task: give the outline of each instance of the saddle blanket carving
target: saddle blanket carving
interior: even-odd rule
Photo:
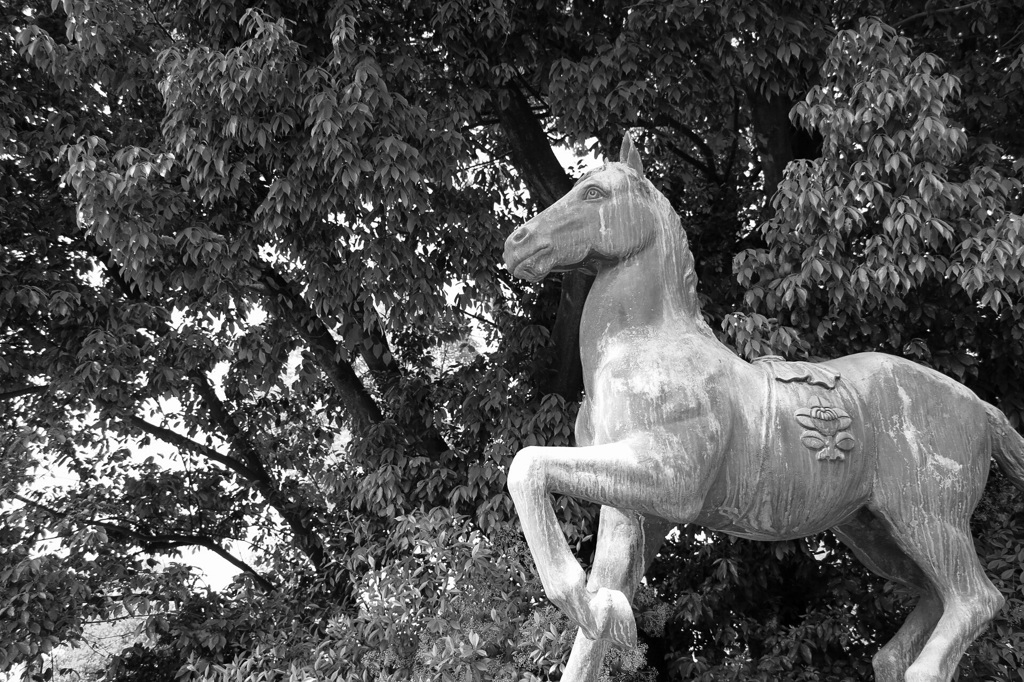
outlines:
[[[817,460],[837,461],[845,459],[846,454],[855,448],[856,440],[850,429],[853,419],[847,410],[837,403],[840,395],[825,395],[818,392],[811,398],[814,402],[795,410],[794,417],[796,422],[806,430],[801,434],[800,441],[805,447],[817,453]],[[800,383],[834,392],[841,377],[839,372],[817,363],[807,362],[786,362],[779,356],[766,356],[755,360],[755,364],[763,366],[776,381],[783,383]]]
[[[807,383],[829,389],[834,389],[841,376],[839,372],[823,366],[818,363],[797,361],[793,362],[784,360],[781,356],[769,355],[753,360],[754,364],[763,365],[774,376],[776,380],[785,383]]]
[[[816,523],[833,513],[848,513],[866,476],[864,470],[873,466],[873,436],[860,399],[852,385],[843,381],[839,372],[826,365],[808,362],[792,363],[773,358],[755,363],[765,372],[766,401],[756,420],[749,457],[734,460],[722,498],[711,503],[717,510],[708,516],[706,525],[754,539],[794,537],[816,531]],[[745,461],[745,470],[738,469],[741,460]]]

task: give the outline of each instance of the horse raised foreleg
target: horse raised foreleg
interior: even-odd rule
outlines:
[[[603,506],[601,512],[595,559],[587,586],[589,592],[596,593],[601,587],[621,591],[630,599],[673,524],[654,517],[644,517],[640,513]],[[563,682],[593,682],[598,680],[601,664],[609,644],[607,640],[589,640],[581,630],[578,634],[562,678]]]
[[[608,639],[625,646],[635,643],[635,626],[629,601],[621,589],[598,588],[594,593],[588,590],[584,571],[572,555],[554,513],[549,495],[554,492],[622,509],[630,509],[679,522],[691,520],[700,507],[706,473],[684,466],[685,458],[676,457],[661,439],[638,438],[611,444],[583,447],[529,447],[520,451],[509,470],[508,485],[519,515],[523,530],[548,597],[579,626],[588,639]]]

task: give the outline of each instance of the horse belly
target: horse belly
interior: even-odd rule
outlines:
[[[782,383],[769,376],[766,404],[746,406],[748,410],[760,410],[760,418],[751,420],[747,438],[733,441],[718,480],[708,496],[698,523],[713,529],[752,539],[779,540],[806,536],[835,526],[866,503],[869,495],[875,455],[874,436],[857,395],[842,380],[832,389],[806,383]]]

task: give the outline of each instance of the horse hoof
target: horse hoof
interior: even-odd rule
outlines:
[[[635,620],[629,601],[621,591],[600,588],[594,597],[593,604],[594,615],[598,625],[599,639],[607,639],[617,646],[629,648],[637,646],[637,634]]]

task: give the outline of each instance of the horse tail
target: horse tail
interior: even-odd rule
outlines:
[[[993,454],[1002,471],[1008,476],[1017,488],[1024,490],[1024,438],[1012,427],[1004,413],[996,407],[986,403],[986,409],[993,439]]]

